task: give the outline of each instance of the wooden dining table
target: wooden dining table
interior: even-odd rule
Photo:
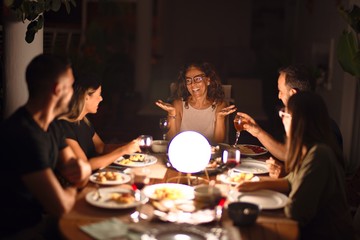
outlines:
[[[88,225],[94,223],[100,222],[112,218],[117,218],[123,222],[136,227],[140,227],[145,232],[155,228],[170,228],[175,226],[179,226],[179,223],[173,223],[161,221],[153,215],[154,208],[150,201],[142,206],[142,210],[149,216],[149,219],[141,220],[140,223],[132,223],[130,216],[135,210],[134,208],[126,209],[111,209],[101,208],[93,206],[86,201],[86,196],[89,192],[96,191],[95,183],[89,182],[86,187],[79,191],[74,208],[67,214],[61,217],[59,221],[59,230],[63,239],[76,240],[82,240],[93,239],[92,237],[80,229],[80,226]],[[285,217],[283,209],[267,210],[262,210],[254,225],[238,227],[234,225],[232,221],[228,216],[226,207],[225,206],[220,222],[221,228],[226,234],[226,239],[233,239],[254,240],[263,239],[267,240],[278,239],[299,239],[299,228],[297,222]],[[150,184],[165,183],[171,178],[179,176],[179,173],[173,168],[166,166],[166,156],[157,153],[158,162],[152,166],[152,176]],[[209,231],[218,225],[215,221],[208,223],[193,226],[203,229],[201,231]],[[129,188],[129,185],[125,184],[116,187],[123,188]],[[209,177],[216,180],[216,176],[213,175]],[[206,179],[206,176],[200,176],[202,177]],[[120,239],[127,239],[125,238],[117,238]]]

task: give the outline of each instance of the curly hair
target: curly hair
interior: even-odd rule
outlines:
[[[220,78],[211,64],[206,62],[192,62],[194,63],[187,64],[183,66],[179,73],[178,78],[176,89],[178,89],[173,93],[175,94],[174,99],[183,99],[186,103],[187,107],[188,100],[191,95],[187,89],[186,80],[186,75],[187,71],[191,68],[196,68],[203,72],[210,80],[210,84],[207,91],[207,98],[213,102],[213,108],[217,104],[223,102],[225,96]]]

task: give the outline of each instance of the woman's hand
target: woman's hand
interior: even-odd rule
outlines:
[[[262,182],[260,181],[261,182],[244,181],[242,182],[238,185],[238,190],[242,192],[249,192],[258,190],[263,189]]]
[[[278,178],[282,176],[284,172],[283,164],[282,164],[276,160],[271,157],[270,159],[266,160],[266,165],[268,166],[269,172],[269,176],[272,178]]]
[[[139,139],[135,139],[123,146],[122,147],[126,153],[124,154],[131,154],[137,152],[141,152],[141,150],[139,144]]]
[[[223,118],[232,113],[236,111],[238,109],[234,106],[236,105],[231,105],[222,109],[217,113],[217,117],[221,117]]]
[[[155,102],[155,104],[164,110],[168,112],[168,114],[174,116],[176,112],[175,108],[172,104],[161,101],[163,100],[159,100]]]

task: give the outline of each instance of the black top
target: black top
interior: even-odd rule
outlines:
[[[0,237],[34,225],[40,222],[43,213],[43,208],[27,189],[22,180],[22,176],[49,168],[54,170],[57,163],[59,150],[64,149],[66,145],[62,130],[55,122],[51,123],[47,132],[40,128],[26,109],[22,106],[0,126],[0,151],[2,171],[0,175],[0,188],[2,192],[0,203],[0,207],[1,217],[5,220],[0,226]]]
[[[95,130],[93,126],[89,121],[88,125],[83,119],[79,122],[71,122],[64,120],[58,120],[58,121],[63,128],[65,135],[65,137],[77,141],[87,157],[89,159],[96,156],[97,154],[96,152],[94,143],[92,139],[95,134]]]

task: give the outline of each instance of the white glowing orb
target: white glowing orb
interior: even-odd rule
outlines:
[[[199,172],[205,169],[208,164],[211,157],[211,147],[207,139],[202,135],[196,132],[192,131],[185,131],[175,136],[170,143],[168,151],[169,158],[170,162],[175,169],[180,172],[187,173],[192,173]]]

